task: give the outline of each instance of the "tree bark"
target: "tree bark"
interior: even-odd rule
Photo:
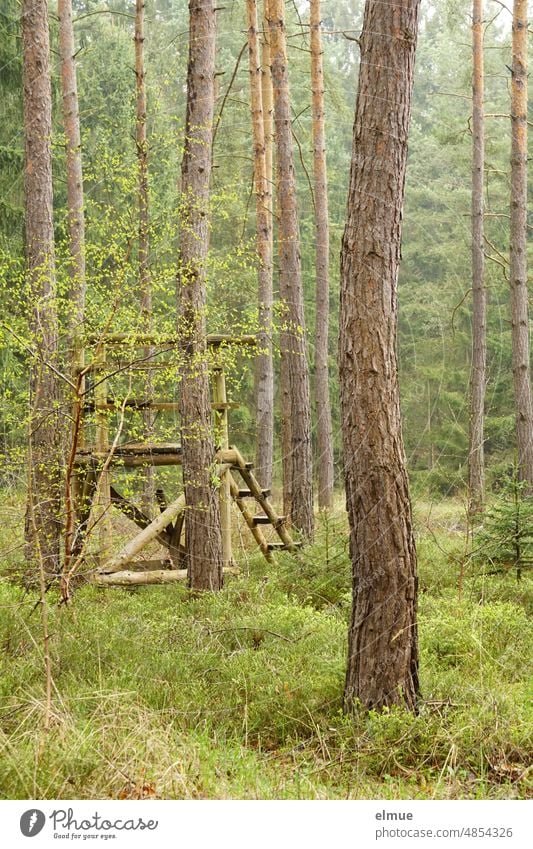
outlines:
[[[247,17],[250,85],[254,157],[254,178],[256,198],[256,214],[257,248],[259,262],[258,279],[259,332],[258,341],[260,352],[256,359],[255,377],[256,425],[256,475],[263,488],[271,488],[273,456],[273,413],[274,393],[272,347],[272,222],[268,187],[262,95],[262,79],[257,28],[257,0],[247,0]]]
[[[59,439],[61,434],[58,383],[53,369],[57,366],[58,340],[54,247],[51,141],[52,113],[49,55],[48,7],[46,0],[23,0],[21,9],[23,57],[25,158],[24,179],[25,207],[25,234],[30,306],[30,327],[35,355],[30,362],[29,485],[26,530],[29,554],[35,561],[41,561],[47,573],[57,573],[59,564],[60,522],[59,514],[60,494]]]
[[[486,377],[486,293],[484,281],[484,89],[483,21],[484,0],[473,0],[473,113],[472,122],[473,144],[472,179],[472,281],[473,303],[472,330],[472,358],[470,382],[469,480],[469,514],[473,516],[482,510],[484,497],[484,412]]]
[[[85,228],[81,141],[72,13],[72,0],[58,0],[59,32],[59,42],[61,69],[62,112],[66,140],[67,196],[70,259],[69,326],[69,343],[72,349],[73,376],[75,381],[75,369],[83,367],[83,325],[85,317],[86,280],[85,271]]]
[[[304,537],[312,537],[314,526],[313,503],[309,376],[307,354],[295,172],[294,168],[292,131],[283,0],[266,0],[266,12],[270,34],[277,163],[278,247],[280,271],[280,295],[285,311],[281,318],[282,326],[280,337],[281,359],[281,387],[283,442],[284,511]]]
[[[510,287],[512,338],[512,361],[515,404],[518,463],[520,479],[527,482],[527,491],[533,494],[533,404],[530,365],[527,269],[527,116],[528,95],[527,74],[527,42],[528,34],[527,0],[515,0],[513,8],[512,47],[512,76],[511,123],[512,129],[510,227]]]
[[[180,251],[178,272],[179,334],[183,359],[180,406],[183,458],[183,474],[186,500],[187,542],[187,564],[190,586],[195,589],[219,590],[222,585],[222,546],[218,495],[212,482],[216,465],[214,444],[212,435],[205,319],[206,295],[206,262],[209,240],[209,189],[212,160],[211,142],[213,123],[216,25],[213,0],[189,0],[190,29],[187,86],[187,106],[184,150],[181,173],[182,209],[180,224]]]
[[[366,1],[360,44],[361,55],[346,222],[341,251],[340,380],[346,497],[349,520],[353,586],[353,598],[345,691],[345,710],[354,710],[358,704],[377,709],[400,702],[414,710],[418,691],[416,555],[401,425],[396,347],[397,327],[397,283],[401,252],[401,226],[418,18],[418,0],[402,0],[393,7],[374,0]]]
[[[315,335],[315,395],[317,422],[317,450],[318,506],[323,509],[331,509],[333,501],[333,481],[334,477],[332,424],[329,391],[328,346],[329,308],[329,225],[324,106],[324,81],[322,56],[320,0],[310,0],[310,15],[311,80],[312,90],[312,124],[314,179],[316,257],[316,312]]]
[[[141,298],[141,311],[143,331],[150,333],[152,328],[152,295],[149,262],[149,212],[148,179],[147,111],[144,52],[145,30],[144,25],[146,0],[136,0],[135,31],[136,117],[136,144],[138,168],[138,201],[139,215],[138,238],[138,261]],[[151,516],[155,500],[155,482],[154,467],[147,466],[145,472],[143,502],[146,512]],[[146,442],[151,442],[154,430],[154,415],[152,410],[148,408],[143,412],[144,438]],[[148,401],[153,401],[153,386],[152,375],[149,370],[146,375],[145,393]],[[144,351],[144,356],[148,358],[153,355],[153,348],[147,347]]]

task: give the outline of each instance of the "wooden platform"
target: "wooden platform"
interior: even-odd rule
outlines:
[[[158,354],[165,355],[177,347],[177,340],[156,340],[142,336],[133,339],[120,333],[96,340],[93,360],[80,370],[80,389],[73,414],[76,450],[72,462],[73,513],[70,556],[82,562],[85,540],[96,526],[99,540],[98,556],[101,564],[92,579],[99,586],[131,586],[181,581],[186,579],[187,547],[187,508],[184,492],[167,497],[161,489],[157,491],[155,504],[144,510],[119,491],[113,479],[116,470],[143,467],[167,467],[183,465],[183,450],[180,442],[156,442],[153,435],[144,442],[128,441],[128,425],[122,430],[124,410],[144,414],[148,411],[173,412],[180,408],[175,401],[146,397],[146,385],[130,384],[130,395],[126,398],[114,397],[121,393],[111,382],[115,375],[168,367],[168,363],[130,359],[135,347],[151,345],[159,349]],[[213,434],[218,447],[213,458],[219,500],[224,574],[232,574],[235,570],[232,552],[231,505],[236,506],[264,557],[270,561],[275,551],[295,551],[299,546],[287,529],[285,517],[278,514],[270,499],[271,491],[262,487],[253,473],[253,463],[247,462],[237,448],[229,444],[228,411],[237,406],[227,399],[222,348],[233,345],[256,346],[256,338],[251,336],[237,337],[219,335],[207,337],[212,387]],[[137,532],[117,553],[110,518],[110,507],[118,509],[137,526]],[[161,559],[140,559],[153,542],[163,547],[166,555]],[[110,433],[113,425],[124,441],[115,446]],[[170,433],[180,433],[174,421]],[[127,352],[129,362],[124,362],[123,350]],[[144,429],[145,433],[154,435],[157,431]],[[271,527],[270,539],[264,531]]]

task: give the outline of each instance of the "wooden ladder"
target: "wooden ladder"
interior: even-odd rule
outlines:
[[[231,450],[235,453],[235,461],[232,467],[242,478],[247,488],[243,489],[239,488],[232,475],[230,477],[230,493],[260,549],[267,560],[271,560],[272,552],[285,550],[293,552],[303,544],[301,542],[293,540],[285,525],[285,516],[278,515],[270,501],[270,490],[261,487],[252,470],[252,464],[246,462],[236,447],[231,446]],[[271,525],[279,538],[279,542],[268,542],[262,530],[261,525]],[[250,498],[254,499],[260,506],[263,512],[261,515],[255,515],[248,507],[245,500]]]

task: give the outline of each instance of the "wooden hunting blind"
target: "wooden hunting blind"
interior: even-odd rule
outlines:
[[[181,466],[182,450],[179,441],[160,441],[155,435],[155,429],[133,437],[126,418],[149,410],[154,417],[173,414],[167,433],[180,433],[176,419],[179,403],[173,400],[156,400],[157,374],[162,374],[161,385],[168,386],[169,377],[175,384],[179,366],[179,348],[176,340],[161,342],[147,336],[132,338],[120,333],[93,340],[87,365],[80,366],[79,389],[74,416],[74,452],[72,466],[72,516],[70,546],[73,556],[82,552],[87,535],[94,530],[98,537],[97,567],[90,577],[99,586],[155,584],[187,579],[187,570],[183,568],[187,549],[187,504],[182,490],[169,500],[161,486],[156,489],[157,516],[145,507],[141,508],[124,489],[127,473],[149,468],[158,469]],[[214,484],[219,490],[224,571],[234,571],[232,544],[232,506],[236,506],[260,550],[269,561],[275,550],[295,550],[300,544],[293,540],[285,524],[285,518],[277,513],[270,500],[270,490],[263,489],[253,472],[253,467],[230,442],[228,412],[232,406],[227,397],[223,349],[253,349],[256,345],[255,336],[210,335],[207,347],[212,390],[213,429],[216,445],[213,472]],[[113,550],[112,506],[138,526],[138,532],[118,552]],[[139,553],[155,541],[167,551],[164,559],[138,560]],[[277,542],[269,541],[262,528],[271,525]],[[139,398],[134,395],[142,383],[144,391]]]

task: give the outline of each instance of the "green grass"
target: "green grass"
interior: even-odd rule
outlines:
[[[517,583],[512,576],[484,578],[466,572],[461,599],[456,588],[463,542],[459,504],[450,501],[431,514],[423,503],[416,507],[420,576],[420,635],[422,700],[418,717],[401,710],[345,718],[341,711],[350,593],[346,524],[340,513],[320,525],[317,543],[296,558],[286,555],[270,566],[254,554],[242,555],[243,576],[229,580],[222,594],[194,597],[182,586],[113,590],[79,589],[70,608],[58,608],[50,594],[54,688],[52,729],[43,736],[43,665],[39,613],[34,592],[26,592],[12,579],[14,554],[5,559],[5,580],[0,583],[0,789],[5,798],[105,798],[151,796],[180,798],[521,798],[531,794],[532,716],[529,676],[533,627],[527,614],[533,595],[531,575]]]

